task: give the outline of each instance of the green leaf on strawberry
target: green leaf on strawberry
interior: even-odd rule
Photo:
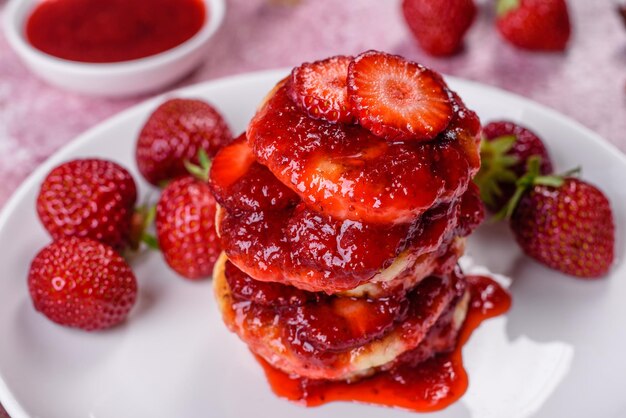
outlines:
[[[484,140],[481,143],[481,159],[482,163],[481,168],[474,180],[479,187],[481,198],[490,208],[496,205],[496,197],[501,197],[503,194],[501,187],[501,183],[515,183],[517,179],[516,173],[512,169],[519,161],[515,156],[509,155],[517,139],[515,135],[506,135],[490,141]]]
[[[211,166],[211,161],[208,156],[208,155],[204,149],[200,149],[198,152],[198,158],[199,164],[194,164],[188,160],[184,160],[184,165],[186,169],[191,175],[200,180],[207,183],[209,179],[209,174]]]
[[[516,189],[513,196],[504,207],[496,216],[496,219],[510,219],[513,213],[517,207],[523,195],[535,185],[540,185],[558,188],[561,187],[564,182],[565,175],[541,175],[540,169],[541,167],[541,157],[537,156],[533,156],[528,161],[526,174],[516,181]],[[567,173],[578,171],[578,169]]]
[[[496,11],[498,16],[500,16],[504,15],[510,11],[518,8],[520,4],[520,0],[499,0],[497,3],[497,9]]]

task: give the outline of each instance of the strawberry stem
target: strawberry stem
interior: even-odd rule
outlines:
[[[498,16],[502,16],[509,12],[520,7],[520,0],[500,0],[497,2],[497,6],[496,11]]]
[[[580,175],[582,171],[582,167],[578,166],[567,171],[560,175],[563,177],[567,177],[578,176]]]
[[[169,184],[172,181],[170,180],[163,180],[158,183],[158,187],[161,189],[165,189]]]
[[[488,144],[489,147],[485,149],[489,148],[497,155],[503,155],[512,149],[518,138],[514,135],[505,135],[496,138],[490,141],[485,140],[481,144],[481,151],[483,147],[483,144]]]
[[[508,183],[515,183],[517,179],[515,172],[510,168],[518,163],[518,159],[507,154],[512,148],[517,140],[516,136],[512,135],[505,135],[489,141],[484,138],[481,142],[481,147],[480,151],[482,164],[480,170],[474,180],[478,186],[480,191],[481,199],[490,207],[494,207],[496,197],[502,196],[502,191],[499,184]]]
[[[516,189],[514,194],[500,212],[496,214],[496,220],[510,219],[524,194],[536,185],[542,185],[550,187],[558,188],[562,186],[568,174],[575,171],[570,170],[562,175],[548,175],[542,176],[540,171],[541,167],[541,157],[535,155],[529,158],[527,165],[527,171],[525,175],[520,178],[516,183]]]
[[[146,244],[150,249],[155,249],[154,243],[156,242],[156,249],[158,249],[158,243],[155,237],[152,236],[146,232],[153,223],[156,216],[156,205],[149,205],[145,204],[136,208],[132,221],[129,246],[132,251],[137,251],[142,242]]]
[[[199,180],[204,182],[208,182],[209,178],[209,173],[211,165],[211,161],[208,156],[204,149],[200,149],[198,153],[198,157],[199,165],[193,164],[189,160],[185,160],[184,163],[185,167],[190,174]]]
[[[564,178],[560,176],[552,175],[550,176],[540,176],[535,178],[533,182],[533,185],[543,185],[557,188],[562,186],[564,182]]]
[[[209,169],[210,167],[210,160],[205,150],[204,149],[200,149],[198,155],[199,160],[200,162],[200,166],[203,168]]]
[[[526,174],[518,179],[516,183],[516,189],[514,194],[501,211],[496,214],[496,220],[510,219],[518,205],[522,197],[532,186],[536,178],[540,176],[541,157],[537,156],[533,156],[528,159],[527,166],[527,170]]]
[[[151,226],[155,219],[156,215],[156,205],[153,205],[149,207],[145,213],[144,224],[144,230]]]
[[[146,233],[144,233],[141,238],[141,242],[142,242],[149,248],[153,250],[160,251],[160,247],[157,239],[154,235]]]
[[[522,186],[518,185],[516,189],[514,194],[509,201],[494,217],[495,221],[496,220],[510,219],[518,205],[522,197],[527,190],[526,184]]]

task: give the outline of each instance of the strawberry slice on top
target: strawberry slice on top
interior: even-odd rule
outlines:
[[[304,64],[293,69],[291,76],[291,96],[295,103],[305,110],[310,117],[317,119],[321,119],[331,122],[352,123],[354,120],[347,97],[347,73],[352,57],[342,56],[336,56],[323,60]]]
[[[430,70],[416,63],[408,61],[401,57],[376,51],[368,51],[358,56],[350,65],[348,71],[348,96],[353,112],[362,126],[376,135],[391,141],[400,140],[424,141],[433,139],[448,126],[453,116],[454,111],[446,86],[441,77]]]

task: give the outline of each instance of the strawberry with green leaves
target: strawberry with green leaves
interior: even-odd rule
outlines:
[[[211,276],[214,264],[221,251],[219,241],[215,227],[216,201],[207,182],[210,163],[206,152],[200,151],[198,159],[199,166],[186,162],[187,170],[192,174],[178,178],[168,184],[163,191],[156,208],[156,217],[155,222],[159,246],[166,263],[176,272],[183,277],[193,280],[201,279]]]
[[[184,162],[190,160],[195,163],[200,163],[197,159],[198,153],[202,149],[210,156],[214,156],[221,147],[229,143],[232,139],[232,135],[226,122],[222,116],[213,106],[200,100],[176,98],[165,101],[151,114],[140,132],[136,146],[136,160],[138,168],[147,181],[157,186],[164,186],[169,181],[177,177],[187,174]]]
[[[532,131],[524,127],[509,121],[497,121],[487,124],[483,129],[483,140],[481,144],[481,168],[474,180],[480,189],[482,199],[488,209],[493,212],[499,212],[513,195],[516,189],[515,182],[525,174],[529,158],[533,156],[541,157],[540,173],[544,175],[551,174],[553,170],[551,159],[547,149],[542,140]]]
[[[529,160],[527,174],[518,180],[516,192],[502,213],[509,219],[511,228],[519,245],[527,255],[547,266],[573,276],[590,279],[602,277],[607,274],[614,260],[615,229],[612,211],[607,197],[596,187],[577,178],[565,176],[541,176],[540,171],[540,157],[533,157]]]
[[[501,35],[512,44],[519,48],[538,51],[564,51],[571,35],[571,25],[566,0],[498,0],[497,7],[497,27]]]

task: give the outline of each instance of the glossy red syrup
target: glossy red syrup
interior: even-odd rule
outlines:
[[[326,367],[345,360],[346,351],[360,347],[384,335],[394,327],[398,330],[403,341],[415,346],[423,339],[424,335],[454,298],[461,297],[465,288],[454,273],[445,278],[432,276],[424,279],[407,294],[401,292],[378,299],[343,297],[303,291],[291,286],[254,280],[238,269],[228,261],[225,267],[225,275],[235,301],[253,303],[234,303],[233,307],[237,312],[237,322],[249,331],[265,321],[280,332],[282,341],[297,355],[309,362],[311,367],[322,362]]]
[[[384,225],[346,220],[340,221],[312,210],[302,204],[277,210],[241,210],[231,204],[232,199],[215,187],[217,201],[230,205],[219,224],[222,247],[232,262],[257,280],[268,281],[278,281],[311,291],[325,291],[329,293],[352,289],[369,280],[382,269],[387,268],[400,253],[406,249],[417,255],[447,247],[453,236],[467,236],[484,218],[484,210],[476,187],[471,183],[467,192],[451,205],[444,205],[431,209],[412,224]],[[241,208],[244,202],[250,207],[263,207],[269,204],[268,196],[281,205],[290,192],[277,192],[280,182],[273,177],[256,184],[247,173],[228,188],[243,190],[242,184],[247,185],[246,191],[235,194]],[[260,197],[256,190],[265,190],[264,196]],[[212,176],[213,185],[218,184],[218,180]],[[264,166],[255,163],[261,169],[266,170]],[[265,184],[261,189],[257,184]]]
[[[312,118],[291,100],[288,85],[282,85],[250,122],[247,133],[249,142],[259,162],[267,166],[281,182],[289,187],[317,212],[328,214],[337,219],[359,220],[372,223],[409,223],[433,206],[451,201],[463,194],[471,177],[480,166],[475,135],[479,132],[480,124],[475,114],[465,108],[459,98],[452,94],[456,114],[449,126],[436,140],[425,143],[405,142],[387,142],[356,124],[332,123]]]
[[[231,261],[257,280],[279,281],[293,285],[305,290],[333,292],[352,289],[369,280],[382,269],[387,268],[402,251],[410,246],[412,251],[421,253],[434,250],[440,246],[449,233],[453,233],[458,220],[458,205],[444,207],[435,219],[435,210],[419,219],[414,224],[382,225],[345,220],[341,221],[313,211],[301,203],[298,207],[278,211],[226,213],[220,224],[220,231],[222,247]]]
[[[511,298],[507,291],[502,288],[490,278],[481,276],[469,276],[465,277],[471,288],[471,301],[466,320],[460,332],[455,349],[449,353],[437,355],[415,366],[408,364],[402,364],[386,372],[379,373],[372,377],[352,384],[341,382],[317,381],[290,377],[286,374],[273,368],[266,362],[259,358],[273,391],[279,396],[309,406],[317,406],[334,401],[350,401],[402,408],[419,412],[428,412],[443,409],[459,399],[466,391],[468,384],[468,378],[462,363],[462,348],[473,332],[484,320],[503,314],[510,308]]]
[[[36,7],[28,19],[26,25],[27,40],[36,48],[48,54],[68,60],[93,63],[108,63],[132,60],[154,55],[175,47],[189,39],[199,31],[205,21],[207,12],[202,0],[44,0]]]
[[[210,172],[210,184],[216,199],[222,207],[229,211],[237,212],[248,211],[260,211],[264,210],[279,211],[296,205],[301,199],[290,189],[279,181],[267,168],[256,161],[251,149],[248,145],[245,134],[241,134],[234,141],[222,148],[212,160],[212,168]]]

